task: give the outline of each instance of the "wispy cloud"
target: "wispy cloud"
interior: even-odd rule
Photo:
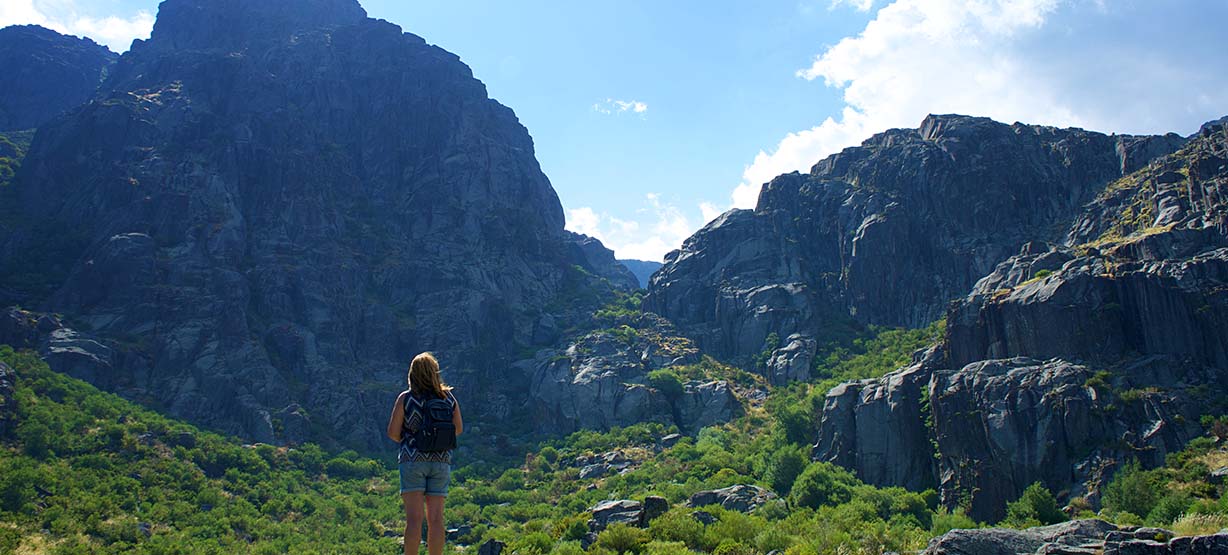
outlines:
[[[1079,10],[1077,21],[1069,14],[1084,5],[1075,0],[898,0],[880,8],[859,35],[847,37],[822,52],[797,75],[842,92],[844,105],[840,112],[807,129],[790,132],[771,149],[759,152],[744,170],[742,181],[730,195],[733,206],[753,207],[762,184],[782,173],[807,170],[822,158],[892,127],[914,127],[929,113],[959,113],[991,117],[1000,121],[1083,127],[1105,131],[1130,132],[1182,131],[1195,112],[1209,118],[1228,105],[1228,77],[1216,69],[1224,65],[1181,44],[1161,45],[1142,41],[1121,29],[1126,22],[1148,27],[1148,4],[1134,5],[1133,22],[1098,3],[1099,9]],[[859,10],[874,7],[873,0],[837,0],[833,5],[847,4]],[[1075,24],[1082,26],[1079,33],[1069,31]]]
[[[865,12],[869,11],[872,7],[874,3],[874,0],[832,0],[831,4],[829,9],[833,10],[843,5],[849,6],[858,11]]]
[[[637,210],[634,219],[622,219],[589,207],[581,207],[567,210],[567,229],[597,238],[607,247],[613,250],[618,258],[657,261],[662,261],[666,253],[680,247],[682,243],[695,229],[690,219],[676,205],[666,202],[656,193],[649,193],[644,196],[641,207]]]
[[[37,24],[64,34],[88,37],[116,52],[126,52],[134,39],[148,38],[155,22],[155,17],[147,11],[142,10],[128,17],[113,15],[98,18],[82,15],[73,0],[62,0],[51,4],[37,3],[33,0],[1,0],[0,5],[0,27],[23,24]]]
[[[608,98],[601,102],[594,103],[593,110],[599,113],[610,115],[615,114],[633,113],[642,115],[648,111],[648,107],[647,103],[636,100],[624,100]]]

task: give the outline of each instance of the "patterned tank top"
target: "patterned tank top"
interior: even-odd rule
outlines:
[[[427,398],[410,391],[405,397],[404,421],[402,426],[400,448],[397,462],[441,462],[451,464],[452,450],[436,452],[420,452],[415,449],[413,437],[424,420],[423,407]],[[456,400],[449,391],[447,398],[454,411],[456,406]]]

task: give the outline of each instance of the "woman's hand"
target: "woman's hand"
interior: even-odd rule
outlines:
[[[404,423],[404,399],[408,392],[402,392],[398,397],[393,408],[389,421],[386,435],[391,440],[399,443],[402,438],[401,436]]]

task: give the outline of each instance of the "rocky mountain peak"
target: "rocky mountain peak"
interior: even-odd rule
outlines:
[[[161,48],[180,49],[206,49],[241,50],[251,42],[265,40],[285,40],[299,32],[326,27],[356,24],[366,19],[366,13],[356,0],[167,0],[161,4],[155,26],[148,42]]]
[[[0,131],[29,129],[39,127],[55,116],[86,102],[95,92],[118,56],[106,48],[89,39],[63,35],[35,24],[0,28]]]

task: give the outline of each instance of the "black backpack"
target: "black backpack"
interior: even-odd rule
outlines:
[[[441,399],[433,395],[422,404],[422,411],[423,421],[412,437],[414,448],[420,452],[438,452],[456,449],[456,431],[452,420],[454,405],[450,399]]]

